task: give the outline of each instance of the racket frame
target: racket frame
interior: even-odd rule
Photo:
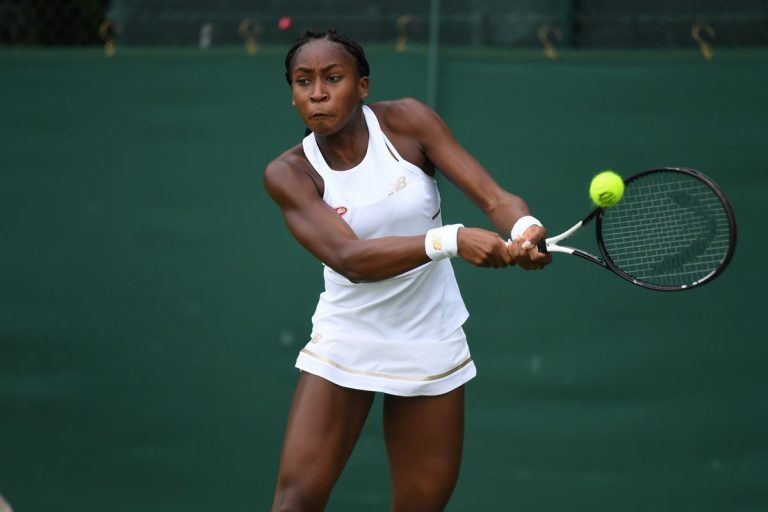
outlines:
[[[681,291],[690,289],[712,281],[717,276],[724,271],[732,259],[736,244],[737,234],[735,218],[731,205],[721,188],[710,178],[704,174],[694,169],[678,167],[664,167],[642,171],[624,180],[625,185],[650,174],[665,172],[675,172],[689,175],[705,183],[718,197],[726,213],[729,225],[729,243],[727,252],[718,267],[708,274],[694,282],[679,286],[663,286],[639,280],[625,272],[614,263],[607,252],[602,235],[602,217],[606,208],[597,207],[579,222],[564,232],[539,243],[538,247],[541,252],[556,252],[575,255],[604,267],[637,286],[658,291]],[[595,229],[598,246],[602,257],[596,256],[588,252],[573,247],[557,245],[559,242],[572,236],[593,220],[596,220]]]

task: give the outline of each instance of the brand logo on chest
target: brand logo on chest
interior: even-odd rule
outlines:
[[[406,178],[405,176],[401,176],[396,179],[396,180],[393,185],[393,187],[389,193],[388,195],[391,195],[405,188],[406,188],[407,184]]]
[[[344,206],[339,206],[334,208],[334,210],[341,216],[345,215],[348,211],[348,208]]]

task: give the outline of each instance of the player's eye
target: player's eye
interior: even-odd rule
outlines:
[[[328,81],[333,82],[339,82],[342,78],[342,76],[340,75],[329,75],[328,77]]]
[[[306,78],[300,77],[295,79],[294,78],[294,83],[295,83],[299,86],[306,86],[310,84],[310,80]]]

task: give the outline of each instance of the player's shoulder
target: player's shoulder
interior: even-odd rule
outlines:
[[[438,122],[438,118],[432,109],[422,102],[414,98],[408,97],[394,100],[381,101],[371,104],[370,107],[376,115],[379,122],[392,131],[396,133],[407,134],[422,130],[428,130],[434,123]]]
[[[388,120],[393,117],[407,117],[416,114],[429,112],[431,109],[425,104],[417,99],[409,97],[399,99],[380,101],[371,104],[370,107],[378,117],[382,117]]]
[[[428,108],[424,103],[417,99],[410,97],[402,97],[404,98],[377,101],[369,105],[375,112],[382,111],[388,112],[391,111],[407,111],[413,109],[424,109]]]
[[[276,157],[266,165],[265,172],[275,172],[275,170],[282,170],[296,168],[303,166],[307,161],[306,157],[304,154],[302,144],[297,144]]]
[[[285,188],[290,188],[296,185],[298,179],[302,181],[306,179],[312,180],[310,174],[313,170],[305,155],[301,144],[298,144],[278,156],[268,163],[263,172],[263,180],[266,187],[269,191],[273,191]]]
[[[303,151],[302,145],[298,144],[278,156],[268,163],[264,171],[264,175],[265,179],[273,178],[287,173],[306,172],[307,168],[311,167]]]

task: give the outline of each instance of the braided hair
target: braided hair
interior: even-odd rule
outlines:
[[[356,65],[356,71],[360,77],[368,77],[370,73],[370,68],[366,57],[362,47],[358,43],[342,33],[338,32],[334,29],[330,29],[322,31],[316,31],[311,29],[306,31],[304,35],[296,41],[286,54],[285,61],[285,66],[286,70],[285,77],[289,85],[292,85],[291,72],[292,62],[298,50],[306,44],[314,40],[325,39],[342,45],[349,54],[354,58]]]

